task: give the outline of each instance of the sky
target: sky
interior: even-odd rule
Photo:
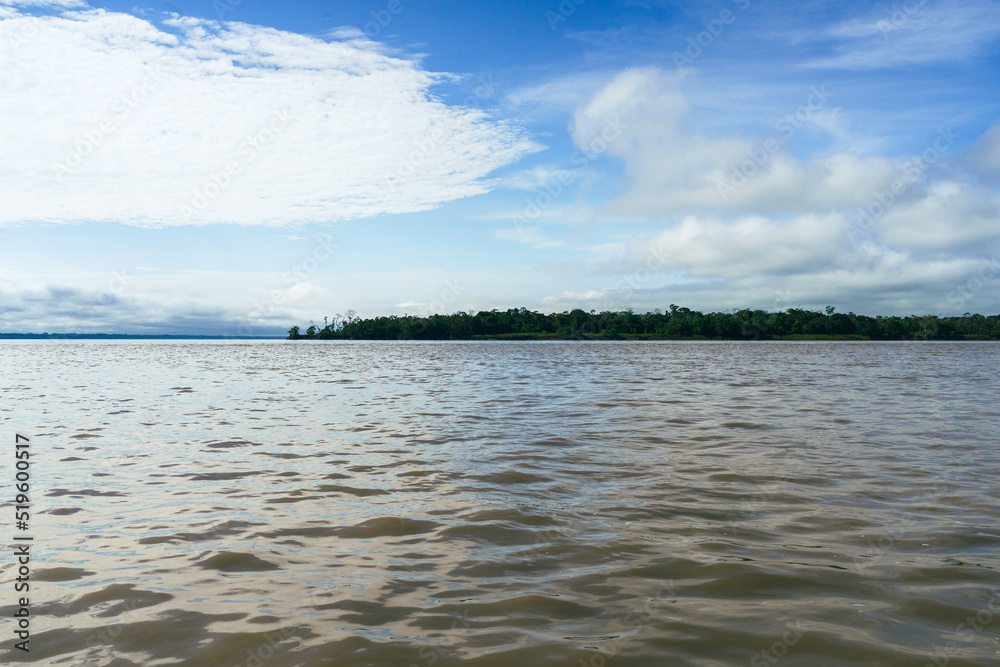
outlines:
[[[0,332],[274,335],[352,311],[361,316],[445,313],[524,307],[549,313],[573,309],[649,311],[675,304],[698,310],[824,308],[867,314],[1000,314],[1000,2],[978,0],[873,2],[728,0],[516,0],[492,4],[444,0],[85,2],[81,0],[0,0]]]

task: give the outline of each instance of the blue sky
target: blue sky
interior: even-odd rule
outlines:
[[[491,4],[411,0],[264,3],[250,0],[160,3],[0,0],[0,330],[271,335],[351,309],[362,315],[449,312],[525,306],[544,311],[666,308],[671,302],[697,309],[823,307],[869,314],[1000,313],[1000,2],[836,2],[540,0]]]

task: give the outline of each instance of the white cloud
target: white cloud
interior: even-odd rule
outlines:
[[[117,271],[112,274],[50,269],[41,269],[24,280],[3,280],[0,287],[0,332],[159,333],[240,335],[273,335],[293,324],[321,317],[339,297],[330,277],[319,273],[300,280],[288,274],[238,271],[134,269]]]
[[[661,231],[649,240],[631,248],[627,257],[636,266],[648,263],[647,254],[659,259],[658,268],[667,269],[686,268],[693,277],[736,277],[746,275],[784,275],[818,270],[837,265],[847,249],[844,220],[838,215],[810,215],[784,222],[757,217],[743,218],[729,224],[713,220],[705,220],[690,216],[679,225]]]
[[[619,258],[606,259],[591,269],[619,286],[549,296],[551,304],[581,300],[604,307],[662,308],[664,303],[694,303],[706,308],[819,306],[830,302],[870,312],[954,312],[954,290],[983,265],[982,248],[1000,241],[1000,198],[984,184],[978,185],[953,168],[954,133],[947,127],[929,141],[927,150],[914,157],[861,156],[847,151],[798,159],[789,149],[798,127],[792,126],[788,137],[774,136],[756,140],[738,135],[710,136],[688,129],[687,118],[694,113],[680,89],[680,77],[649,69],[623,71],[576,112],[573,137],[578,148],[593,147],[611,122],[624,128],[620,136],[606,141],[606,152],[621,159],[625,167],[625,193],[597,209],[596,221],[645,220],[668,225],[658,232],[633,239]],[[1000,134],[992,127],[963,158],[984,174],[992,173]],[[835,129],[813,90],[816,99],[805,100],[807,112],[797,117],[800,124]],[[1000,297],[984,289],[968,304],[992,313]],[[870,224],[860,228],[856,218],[861,207],[871,213]],[[733,179],[733,166],[746,172],[743,180]],[[733,186],[720,191],[719,182]]]
[[[15,7],[63,8],[79,8],[88,6],[83,0],[0,0],[0,6]]]
[[[816,37],[836,40],[836,55],[808,62],[807,67],[857,70],[890,68],[914,64],[964,60],[984,53],[1000,36],[1000,7],[994,2],[979,0],[913,0],[880,7],[877,11],[862,18],[842,22]]]
[[[982,244],[1000,238],[1000,198],[986,191],[954,180],[932,184],[928,189],[926,196],[916,201],[900,204],[889,210],[883,219],[878,222],[876,229],[887,242],[895,246],[934,251],[946,251],[957,246]]]
[[[959,314],[968,310],[987,313],[1000,311],[1000,293],[995,289],[996,255],[970,258],[958,257],[924,260],[907,252],[883,249],[873,258],[854,253],[838,230],[837,219],[805,218],[784,223],[748,219],[734,225],[735,233],[712,221],[691,219],[676,228],[630,243],[624,262],[617,263],[606,288],[583,293],[567,292],[546,299],[551,307],[573,307],[583,301],[600,310],[665,308],[668,303],[693,304],[704,311],[747,307],[781,311],[792,307],[819,308],[828,304],[865,314]],[[987,262],[991,262],[978,291],[960,299],[959,288],[981,273]]]
[[[166,20],[163,30],[133,15],[87,9],[34,17],[23,13],[0,22],[0,199],[0,223],[110,221],[143,226],[219,223],[272,224],[322,222],[431,209],[447,201],[483,193],[492,186],[485,176],[538,148],[519,127],[495,120],[480,110],[444,105],[429,92],[448,75],[428,73],[411,61],[387,56],[378,45],[356,39],[329,42],[264,27],[181,18]]]
[[[985,179],[1000,181],[1000,121],[995,121],[987,130],[967,151],[963,161],[968,167]]]
[[[493,237],[499,240],[511,241],[524,244],[536,248],[547,248],[560,247],[566,244],[562,241],[551,239],[543,234],[539,225],[522,225],[520,226],[510,227],[497,230],[493,233]]]
[[[556,183],[560,181],[571,182],[577,178],[578,174],[552,166],[539,166],[534,168],[514,173],[498,182],[499,186],[513,189],[528,190],[537,190]]]
[[[167,299],[151,298],[147,295],[139,296],[134,289],[123,290],[120,284],[113,290],[72,287],[58,284],[49,284],[42,286],[0,288],[0,298],[4,305],[0,312],[0,332],[97,333],[133,333],[236,334],[241,313],[234,308],[202,303],[198,300],[186,297]]]
[[[864,205],[870,201],[874,190],[887,188],[900,174],[904,164],[876,156],[864,157],[845,152],[801,161],[792,154],[787,144],[807,124],[817,128],[830,125],[830,110],[824,107],[828,98],[823,88],[815,88],[804,96],[802,105],[776,120],[773,135],[755,141],[733,134],[720,137],[707,136],[687,129],[690,105],[680,89],[680,77],[651,69],[635,69],[621,73],[576,112],[573,138],[581,150],[604,146],[602,139],[612,135],[607,128],[621,124],[622,134],[607,141],[606,152],[624,160],[629,191],[605,207],[605,212],[612,217],[661,219],[693,212],[749,214],[798,214]]]
[[[517,109],[522,117],[540,119],[551,117],[561,118],[588,100],[608,79],[607,72],[588,72],[573,74],[536,84],[523,86],[511,91],[505,98],[505,103]]]

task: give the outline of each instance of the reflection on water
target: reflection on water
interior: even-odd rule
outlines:
[[[0,344],[0,419],[8,441],[16,431],[32,436],[34,507],[31,656],[12,650],[13,558],[0,559],[0,630],[4,661],[75,665],[398,665],[409,667],[531,665],[988,665],[1000,663],[1000,451],[997,446],[1000,345],[985,343],[778,344],[758,343],[46,343]],[[14,469],[5,462],[4,485]]]

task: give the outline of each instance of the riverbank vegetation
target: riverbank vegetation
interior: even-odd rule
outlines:
[[[288,339],[351,340],[446,340],[625,339],[830,340],[1000,340],[1000,315],[967,314],[955,317],[917,316],[871,316],[837,313],[833,307],[826,307],[825,312],[792,308],[778,313],[750,309],[704,313],[672,305],[668,309],[639,314],[630,310],[597,312],[578,309],[560,313],[545,314],[523,308],[425,316],[383,316],[366,319],[356,317],[352,311],[332,319],[324,318],[324,327],[310,325],[304,332],[294,325],[289,331]]]

